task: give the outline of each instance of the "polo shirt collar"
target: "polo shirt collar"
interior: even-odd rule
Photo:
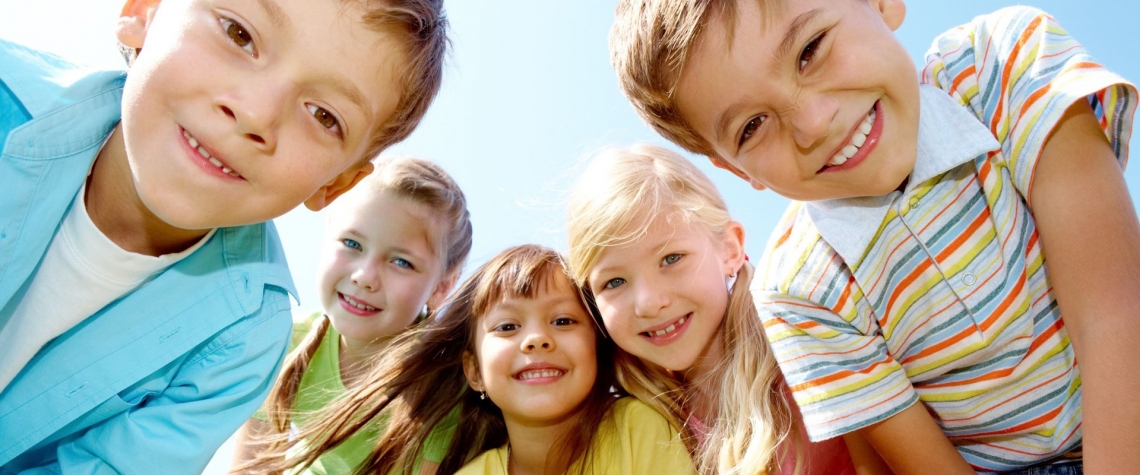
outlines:
[[[976,116],[939,88],[923,83],[920,87],[920,107],[916,162],[904,192],[909,193],[919,185],[983,154],[998,149],[1000,145],[988,129]],[[891,205],[902,193],[894,191],[885,195],[807,202],[807,214],[822,236],[850,267],[860,261],[878,230]]]

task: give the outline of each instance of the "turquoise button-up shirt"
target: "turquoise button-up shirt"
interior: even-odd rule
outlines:
[[[268,223],[220,229],[204,246],[122,298],[116,300],[43,347],[0,395],[0,473],[131,473],[200,474],[217,448],[257,409],[269,391],[288,344],[291,325],[289,295],[295,292],[275,229]],[[125,71],[85,71],[55,57],[0,40],[0,326],[7,325],[107,135],[119,121]],[[67,295],[60,295],[59,306],[67,305]],[[6,364],[0,347],[0,364]]]

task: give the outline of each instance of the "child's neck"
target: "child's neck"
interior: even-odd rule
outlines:
[[[342,382],[345,386],[352,386],[358,379],[364,375],[371,366],[371,362],[375,356],[384,350],[391,341],[391,337],[365,342],[354,341],[341,335],[340,340],[339,356],[340,374]]]
[[[509,445],[508,468],[509,475],[541,475],[546,474],[548,455],[556,453],[556,446],[578,421],[577,412],[554,422],[536,423],[516,420],[504,414],[504,420],[507,428]],[[570,467],[548,467],[554,469],[551,473],[563,473]]]
[[[125,251],[154,256],[178,252],[189,248],[206,234],[209,230],[187,230],[174,227],[155,216],[142,202],[136,190],[126,155],[121,122],[114,130],[110,138],[98,155],[88,179],[85,200],[87,212],[95,226],[109,239]]]

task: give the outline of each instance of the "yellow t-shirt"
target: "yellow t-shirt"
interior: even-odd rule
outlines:
[[[616,402],[610,417],[603,424],[594,440],[588,456],[589,467],[586,473],[593,475],[688,475],[696,473],[691,458],[677,431],[669,425],[666,419],[650,407],[635,399],[626,397]],[[508,449],[505,445],[481,454],[458,471],[456,475],[507,475]],[[579,463],[569,471],[574,474]]]

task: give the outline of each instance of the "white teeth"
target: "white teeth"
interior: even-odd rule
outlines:
[[[349,296],[344,294],[341,294],[345,301],[354,307],[362,310],[369,311],[374,311],[378,309],[362,303],[361,303]]]
[[[544,369],[540,370],[533,370],[525,371],[519,374],[519,380],[527,380],[541,378],[547,378],[560,376],[565,373],[561,370],[549,369]]]
[[[850,158],[856,154],[860,148],[866,143],[867,137],[873,126],[876,114],[873,110],[859,125],[858,129],[852,136],[849,144],[845,146],[836,154],[832,158],[826,165],[829,166],[836,166],[844,164]]]
[[[194,138],[187,131],[183,130],[183,135],[192,148],[195,148],[199,154],[205,158],[212,164],[222,170],[222,172],[237,178],[241,178],[241,175],[237,173],[228,167],[222,162],[216,158],[212,157],[210,153]]]
[[[683,324],[687,321],[688,315],[686,315],[673,324],[672,324],[665,328],[655,331],[649,332],[645,332],[651,336],[662,336],[666,335],[675,331],[677,327]]]

